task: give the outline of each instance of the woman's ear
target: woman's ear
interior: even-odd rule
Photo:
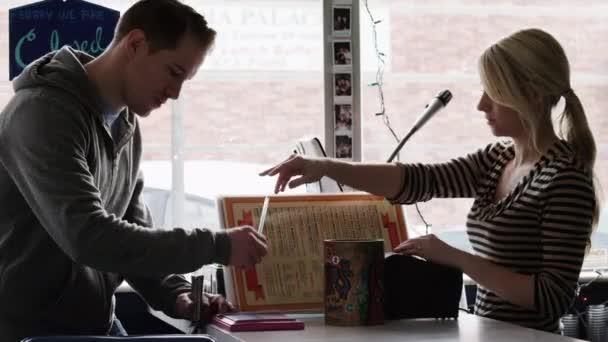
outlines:
[[[545,107],[546,102],[545,95],[544,95],[536,89],[533,85],[529,83],[525,83],[523,90],[524,94],[526,97],[535,108],[541,109]]]

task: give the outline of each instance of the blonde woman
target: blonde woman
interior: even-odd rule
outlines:
[[[433,235],[408,239],[394,250],[399,253],[420,256],[435,262],[460,269],[478,284],[475,314],[506,321],[541,330],[557,332],[560,318],[569,308],[598,210],[593,177],[596,148],[581,103],[570,83],[569,63],[562,47],[550,34],[538,29],[529,29],[514,33],[488,48],[479,59],[479,71],[484,89],[477,108],[484,113],[489,126],[495,136],[508,137],[508,141],[493,143],[472,154],[440,164],[375,164],[353,163],[328,159],[313,159],[295,155],[260,175],[278,175],[275,192],[318,180],[324,175],[355,188],[385,197],[396,203],[410,204],[436,197],[470,197],[475,199],[467,219],[467,234],[476,254],[471,254],[449,246]],[[551,114],[561,97],[565,102],[565,109],[561,116],[562,135],[554,131]]]

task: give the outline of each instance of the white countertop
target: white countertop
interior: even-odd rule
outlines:
[[[340,342],[367,341],[377,342],[406,341],[431,341],[435,342],[450,341],[475,342],[515,342],[583,341],[537,330],[530,329],[508,323],[460,312],[458,319],[437,320],[433,319],[415,319],[388,321],[383,325],[345,327],[325,325],[323,314],[290,315],[302,320],[305,324],[305,330],[252,332],[229,332],[213,325],[207,326],[207,333],[213,337],[219,342],[265,342],[269,341],[290,342],[308,342],[317,341]],[[189,321],[172,319],[158,311],[150,310],[153,315],[186,333],[190,333],[191,329]]]
[[[484,342],[488,341],[495,342],[519,342],[532,341],[537,342],[560,341],[582,341],[575,339],[523,327],[462,312],[457,320],[413,319],[408,320],[388,321],[383,325],[373,326],[342,327],[325,325],[323,316],[319,315],[300,319],[305,322],[305,329],[294,331],[242,332],[231,333],[212,325],[207,328],[207,333],[215,338],[220,342],[260,342],[264,341],[297,342],[323,341],[334,342],[369,341],[377,342],[406,341],[428,341],[439,342],[443,341]]]

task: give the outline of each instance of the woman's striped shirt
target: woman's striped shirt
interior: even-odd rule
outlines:
[[[572,146],[564,141],[559,141],[548,150],[528,173],[506,197],[496,203],[495,192],[498,181],[505,166],[514,156],[513,144],[506,142],[496,143],[465,157],[452,160],[446,163],[429,165],[419,164],[403,165],[403,179],[401,192],[390,201],[408,204],[428,200],[435,197],[471,197],[475,199],[467,219],[467,233],[475,254],[519,273],[533,275],[535,310],[531,310],[512,304],[496,295],[489,289],[478,286],[475,308],[476,314],[546,331],[557,331],[560,317],[565,314],[571,304],[591,231],[595,201],[592,176],[577,159]]]

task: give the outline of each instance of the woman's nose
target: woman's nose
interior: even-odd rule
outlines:
[[[485,92],[484,92],[479,101],[477,105],[477,109],[480,111],[487,111],[488,107],[489,98]]]

